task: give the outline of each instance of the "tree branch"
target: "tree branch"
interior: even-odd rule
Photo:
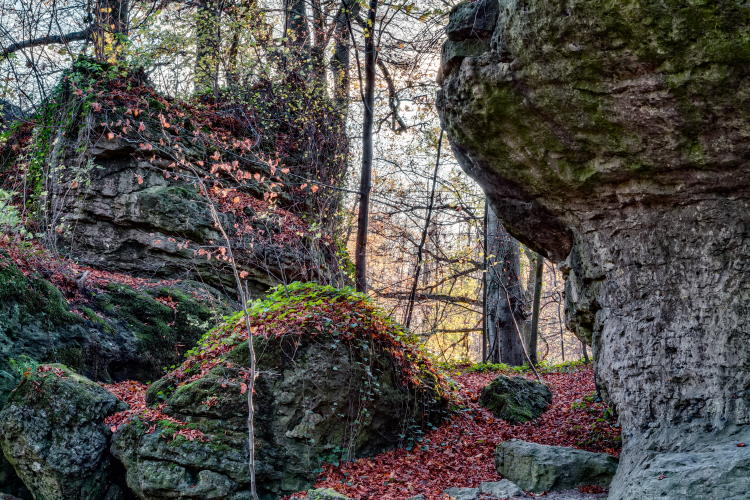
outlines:
[[[0,51],[0,58],[4,58],[13,53],[19,50],[45,45],[54,44],[63,44],[75,41],[87,40],[93,31],[94,26],[89,26],[81,31],[60,35],[51,35],[43,37],[16,42],[6,47]]]

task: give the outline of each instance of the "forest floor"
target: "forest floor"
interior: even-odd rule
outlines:
[[[524,424],[513,425],[496,418],[477,403],[481,389],[502,372],[493,371],[460,374],[454,377],[460,388],[460,395],[465,408],[410,447],[395,449],[376,456],[338,465],[327,464],[315,487],[320,488],[330,487],[348,496],[359,499],[371,499],[398,500],[422,493],[427,500],[445,499],[442,491],[450,487],[476,487],[483,481],[497,481],[501,479],[494,467],[494,450],[499,443],[511,439],[519,439],[550,445],[570,446],[591,451],[608,453],[618,456],[620,446],[619,429],[606,405],[597,401],[592,368],[584,367],[572,371],[542,374],[545,383],[549,385],[553,395],[552,405],[540,418]]]

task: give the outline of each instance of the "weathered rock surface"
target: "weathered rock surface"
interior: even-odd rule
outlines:
[[[506,479],[496,482],[482,482],[478,488],[456,487],[446,489],[443,493],[453,500],[478,500],[501,499],[526,496],[524,493],[517,485]]]
[[[566,447],[542,445],[515,439],[498,444],[495,454],[495,463],[498,473],[515,483],[524,490],[539,493],[546,491],[571,489],[579,486],[592,485],[607,487],[610,483],[617,467],[617,460],[611,456],[603,453],[595,453]]]
[[[15,387],[26,362],[60,362],[93,379],[108,382],[130,379],[148,381],[162,376],[166,367],[178,363],[183,353],[227,310],[226,302],[219,293],[204,285],[187,281],[137,289],[114,281],[102,286],[85,288],[87,301],[78,305],[81,314],[75,314],[58,288],[39,274],[26,275],[0,250],[0,409],[11,389]]]
[[[518,376],[510,377],[500,375],[482,389],[479,401],[481,405],[489,410],[497,417],[514,424],[526,422],[540,416],[552,402],[552,395],[548,387],[541,383]]]
[[[713,460],[702,460],[703,451],[722,441],[724,433],[744,435],[750,423],[750,233],[750,103],[750,6],[744,3],[676,0],[665,2],[580,0],[562,4],[540,0],[501,0],[496,14],[493,2],[474,2],[460,9],[474,9],[480,29],[467,38],[467,11],[453,13],[446,45],[482,43],[488,50],[454,55],[444,63],[438,104],[444,125],[463,168],[483,186],[509,233],[555,261],[565,261],[568,320],[580,337],[593,344],[598,382],[616,409],[623,428],[623,466],[612,485],[609,498],[639,498],[629,490],[634,480],[644,492],[660,490],[660,481],[646,469],[648,463],[662,463],[664,475],[684,475],[676,455],[701,466],[702,474],[740,484],[726,471],[742,471],[745,459],[735,454],[715,454]],[[702,498],[747,498],[719,479],[690,483],[694,496]],[[681,493],[666,493],[666,498],[682,498]],[[492,34],[485,27],[494,19]]]
[[[331,488],[320,489],[308,490],[306,495],[305,500],[351,500],[350,498],[342,494]]]
[[[60,365],[42,365],[27,375],[11,396],[6,406],[0,413],[0,445],[4,454],[35,498],[49,500],[66,500],[70,499],[93,500],[122,498],[122,493],[112,475],[113,467],[108,451],[111,432],[102,422],[105,417],[123,408],[124,404],[100,386]]]
[[[206,282],[234,296],[235,280],[227,249],[231,243],[235,263],[239,266],[252,294],[261,295],[275,284],[297,281],[342,282],[333,238],[340,195],[334,190],[310,190],[308,178],[334,185],[345,170],[345,136],[329,130],[338,115],[328,113],[324,118],[305,115],[303,127],[294,122],[295,114],[314,113],[306,110],[274,114],[272,93],[253,110],[240,104],[205,108],[159,95],[140,71],[112,79],[104,65],[93,61],[76,61],[34,121],[33,130],[18,131],[29,136],[23,141],[9,140],[16,148],[5,148],[0,171],[7,170],[11,179],[16,169],[49,172],[48,192],[36,187],[30,203],[46,206],[44,224],[52,242],[63,254],[91,267],[148,278],[189,279]],[[310,137],[319,125],[327,128],[310,148]],[[73,84],[87,89],[85,96],[75,94]],[[283,178],[290,169],[294,167],[294,178]]]
[[[312,285],[302,285],[296,290],[277,290],[276,297],[297,296],[301,300],[276,306],[270,301],[255,309],[282,315],[280,324],[273,317],[263,316],[269,337],[254,336],[260,374],[256,387],[256,451],[258,483],[261,497],[268,500],[311,487],[323,462],[373,454],[397,445],[415,429],[441,420],[448,410],[436,373],[426,369],[420,354],[385,330],[396,328],[384,319],[379,319],[359,294]],[[149,405],[164,403],[164,413],[205,434],[206,439],[185,440],[174,425],[162,422],[147,425],[137,418],[116,431],[111,451],[125,464],[128,485],[141,499],[192,498],[248,499],[247,446],[247,388],[244,381],[249,351],[233,332],[244,325],[238,315],[236,321],[208,336],[196,350],[197,358],[153,384],[146,395]],[[277,336],[279,328],[302,321],[295,333]],[[403,368],[420,367],[408,376]],[[152,433],[145,432],[149,425],[155,425]],[[229,350],[217,358],[211,354]]]

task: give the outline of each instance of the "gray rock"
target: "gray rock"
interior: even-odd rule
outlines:
[[[421,494],[407,498],[406,500],[426,500],[425,496]]]
[[[255,337],[259,373],[255,394],[256,455],[259,492],[263,499],[275,498],[310,488],[318,475],[322,462],[372,455],[402,443],[403,422],[409,421],[416,427],[439,422],[447,413],[447,400],[436,390],[434,376],[419,372],[422,383],[414,385],[406,379],[394,357],[377,338],[370,338],[367,329],[348,337],[334,330],[313,334],[308,332],[271,338]],[[196,380],[180,383],[179,374],[172,373],[153,384],[146,395],[148,404],[165,403],[164,413],[193,426],[206,435],[207,441],[189,441],[176,435],[174,426],[156,422],[154,433],[146,433],[147,426],[137,419],[120,428],[114,436],[112,452],[126,467],[128,486],[142,499],[156,500],[179,497],[189,493],[192,479],[198,471],[210,471],[215,479],[221,477],[221,497],[233,500],[246,497],[248,488],[247,459],[247,395],[242,392],[241,383],[248,356],[247,343],[235,346],[211,371]]]
[[[495,454],[495,463],[498,473],[515,483],[524,490],[538,493],[547,491],[569,489],[585,485],[594,485],[607,487],[610,483],[617,467],[617,460],[606,454],[589,452],[566,447],[542,445],[514,439],[498,445]]]
[[[498,482],[482,482],[479,487],[479,492],[484,495],[499,499],[516,497],[520,496],[524,496],[523,490],[514,483],[507,479],[504,479]]]
[[[482,389],[479,401],[481,405],[489,410],[497,417],[513,423],[522,423],[539,417],[548,407],[552,400],[552,395],[548,387],[535,380],[529,380],[520,376],[510,377],[500,375],[489,384]]]
[[[593,347],[596,377],[602,393],[616,409],[623,432],[623,470],[612,483],[612,498],[627,497],[631,483],[644,491],[661,491],[663,482],[646,467],[655,460],[665,468],[662,475],[686,478],[675,452],[697,458],[710,443],[721,443],[729,428],[743,435],[750,424],[750,317],[746,306],[750,301],[750,126],[750,57],[746,47],[750,5],[733,2],[628,2],[627,9],[620,3],[582,0],[562,5],[544,0],[502,1],[488,51],[444,65],[438,103],[442,121],[461,166],[483,187],[507,230],[516,238],[562,265],[566,274],[566,316],[576,333]],[[697,498],[747,498],[747,494],[713,481],[688,482]],[[706,470],[743,471],[742,459],[716,454],[714,468],[709,461],[690,458]],[[679,447],[658,437],[679,438]],[[680,493],[667,493],[667,498],[682,498]]]
[[[628,442],[610,491],[610,500],[638,500],[646,498],[701,498],[738,499],[747,498],[750,491],[750,432],[742,428],[725,431],[712,437],[710,443],[701,436],[693,437],[685,433],[663,433],[659,436]],[[744,442],[749,446],[737,446]],[[660,444],[654,447],[654,441]]]
[[[350,498],[342,494],[331,488],[326,488],[324,489],[318,489],[308,490],[306,495],[305,500],[351,500]]]
[[[112,473],[112,465],[108,452],[111,431],[101,423],[105,417],[124,408],[124,404],[98,385],[60,365],[43,365],[27,376],[12,394],[4,409],[0,413],[0,445],[4,454],[26,486],[36,498],[48,500],[65,500],[73,498],[84,500],[102,500],[113,497],[112,489],[117,489]]]
[[[479,488],[457,487],[452,487],[444,490],[443,494],[448,496],[448,500],[477,500],[479,497]]]
[[[38,274],[24,275],[4,253],[0,252],[0,407],[19,380],[19,375],[37,362],[59,362],[92,379],[108,382],[115,380],[134,379],[146,382],[162,376],[165,367],[177,363],[185,351],[228,310],[226,300],[216,291],[205,285],[186,281],[168,286],[156,286],[139,290],[112,282],[101,290],[83,288],[89,302],[77,306],[82,314],[73,314],[65,298],[55,286]],[[174,302],[175,310],[156,300],[168,297]]]

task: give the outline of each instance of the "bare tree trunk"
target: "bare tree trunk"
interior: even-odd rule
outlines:
[[[94,52],[97,60],[113,63],[117,62],[122,52],[128,32],[128,22],[129,0],[96,0],[94,7],[94,27],[92,35],[94,42]]]
[[[213,0],[201,0],[196,15],[196,54],[194,78],[194,92],[199,94],[214,93],[218,90],[218,54],[220,49],[219,14],[217,6]]]
[[[336,15],[334,33],[334,52],[330,63],[333,79],[333,97],[342,116],[346,117],[348,110],[351,79],[350,78],[350,54],[351,44],[350,31],[351,19],[357,16],[361,5],[355,0],[342,0],[342,3]]]
[[[378,0],[370,0],[368,15],[368,29],[365,33],[365,78],[364,107],[362,153],[362,166],[360,182],[360,195],[357,238],[355,252],[355,281],[357,291],[364,293],[367,291],[366,262],[369,213],[369,203],[371,187],[371,179],[373,155],[373,137],[372,133],[374,117],[374,100],[376,61],[375,39],[374,32]]]
[[[539,334],[539,320],[541,296],[542,288],[544,259],[541,255],[537,254],[535,260],[535,271],[534,290],[532,312],[528,347],[531,360],[535,365],[538,361],[537,356],[537,342]]]
[[[485,231],[486,259],[486,304],[487,316],[486,321],[487,359],[495,364],[501,362],[514,366],[523,365],[525,361],[522,342],[515,325],[524,323],[524,303],[520,280],[520,244],[507,233],[488,203]]]
[[[432,183],[426,217],[419,244],[417,250],[417,258],[414,276],[411,290],[407,304],[404,323],[406,328],[410,327],[417,291],[420,276],[422,269],[423,254],[433,210],[436,187],[443,139],[443,130],[441,129],[438,140],[436,160],[431,182]]]

